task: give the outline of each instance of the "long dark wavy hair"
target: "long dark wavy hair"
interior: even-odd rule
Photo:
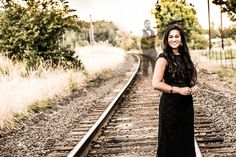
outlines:
[[[167,27],[164,33],[163,42],[162,48],[167,59],[168,64],[169,68],[168,69],[171,76],[173,78],[177,75],[182,77],[183,78],[188,78],[189,84],[191,86],[195,85],[197,82],[197,72],[192,61],[189,53],[189,49],[187,45],[185,36],[183,31],[179,26],[175,25],[171,25]],[[168,37],[171,30],[177,30],[180,32],[181,40],[182,44],[178,47],[179,52],[182,57],[184,64],[181,64],[177,62],[176,63],[175,56],[171,47],[169,46],[168,41]],[[183,66],[186,66],[187,70],[188,71],[183,71]],[[184,75],[188,74],[187,75],[187,76]]]

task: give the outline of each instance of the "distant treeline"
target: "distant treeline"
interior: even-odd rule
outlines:
[[[72,46],[76,46],[77,43],[80,46],[84,46],[90,44],[91,40],[89,34],[91,29],[93,28],[93,32],[94,40],[95,43],[107,43],[112,45],[112,46],[124,48],[126,50],[134,49],[138,49],[139,47],[139,37],[131,35],[130,33],[122,31],[112,22],[110,21],[101,20],[99,21],[95,21],[91,23],[89,22],[84,21],[80,21],[79,28],[80,26],[80,31],[66,31],[65,40],[65,44],[72,44]]]
[[[26,61],[28,69],[33,69],[43,62],[47,61],[52,66],[62,65],[66,68],[71,67],[76,67],[81,68],[82,66],[80,60],[74,56],[75,52],[73,48],[77,45],[83,46],[89,43],[89,35],[90,23],[79,20],[79,16],[75,15],[75,10],[70,9],[69,6],[68,0],[60,1],[62,0],[23,0],[20,2],[17,1],[1,0],[0,25],[0,52],[13,60]],[[135,37],[130,37],[129,34],[119,31],[117,27],[112,22],[102,21],[93,22],[94,30],[94,36],[95,42],[106,42],[111,44],[114,46],[118,46],[128,49],[138,47],[135,41]],[[127,40],[123,41],[125,37]]]
[[[68,0],[25,0],[17,1],[1,0],[0,23],[0,53],[7,56],[13,60],[21,60],[26,61],[28,69],[36,68],[42,62],[47,62],[52,66],[63,65],[65,68],[72,67],[82,68],[81,62],[74,55],[75,53],[74,48],[77,46],[84,46],[90,44],[89,32],[91,28],[91,23],[80,20],[78,16],[75,14],[75,10],[70,9]],[[186,34],[191,49],[205,49],[208,45],[208,40],[203,36],[207,34],[200,26],[196,17],[196,12],[193,6],[183,1],[179,1],[173,2],[169,0],[164,0],[154,6],[153,13],[156,19],[156,26],[158,30],[157,41],[157,46],[160,46],[163,33],[167,25],[174,23],[182,26],[186,32]],[[126,50],[135,49],[139,49],[140,37],[133,36],[128,32],[122,32],[113,22],[101,20],[92,22],[93,30],[94,42],[98,43],[103,42],[110,44],[114,46],[123,48]],[[224,44],[232,44],[235,39],[236,26],[224,29],[222,35],[218,28],[212,28],[211,30],[212,38],[218,37],[231,38]]]

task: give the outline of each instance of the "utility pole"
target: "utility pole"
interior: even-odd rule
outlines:
[[[209,37],[209,57],[210,59],[211,45],[211,30],[210,17],[210,4],[209,0],[208,1],[208,23],[209,29],[208,33]]]
[[[221,56],[221,65],[222,63],[222,53],[226,54],[225,55],[225,66],[227,67],[226,53],[224,53],[224,38],[223,40],[224,36],[223,29],[222,14],[222,0],[219,2],[221,2],[220,5],[220,26],[221,40],[221,52],[220,50]]]
[[[221,46],[223,50],[224,48],[224,38],[223,40],[224,36],[223,29],[222,16],[222,3],[220,6],[220,14],[221,28]]]
[[[90,14],[90,23],[89,36],[90,44],[92,44],[93,46],[94,42],[94,29],[92,20],[92,16]]]
[[[224,50],[223,36],[223,30],[222,17],[222,0],[221,0],[220,9],[220,26],[221,40],[221,48],[220,53],[221,67],[222,65],[222,54]],[[226,63],[226,60],[225,61]]]

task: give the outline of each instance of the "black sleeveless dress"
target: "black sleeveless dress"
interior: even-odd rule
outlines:
[[[194,119],[193,100],[192,95],[185,96],[178,94],[162,93],[160,100],[159,109],[159,123],[158,140],[158,144],[157,157],[196,157],[194,143]],[[168,71],[168,64],[164,74],[164,81],[168,84],[174,86],[183,87],[190,86],[187,77],[183,78],[177,75],[173,78],[171,78],[171,74]],[[184,64],[183,60],[182,55],[176,55],[174,59],[179,63]],[[166,58],[163,52],[158,58],[162,57]],[[187,67],[183,64],[183,68]],[[183,69],[181,70],[187,70]]]

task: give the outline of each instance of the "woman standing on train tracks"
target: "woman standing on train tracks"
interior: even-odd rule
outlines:
[[[181,28],[175,25],[171,25],[165,30],[162,47],[163,51],[158,57],[156,64],[152,82],[154,89],[158,90],[163,92],[160,99],[159,110],[159,121],[158,142],[158,146],[157,157],[195,157],[194,134],[194,119],[193,100],[192,95],[197,91],[198,87],[196,86],[197,80],[197,73],[189,54],[189,51],[184,34]]]

